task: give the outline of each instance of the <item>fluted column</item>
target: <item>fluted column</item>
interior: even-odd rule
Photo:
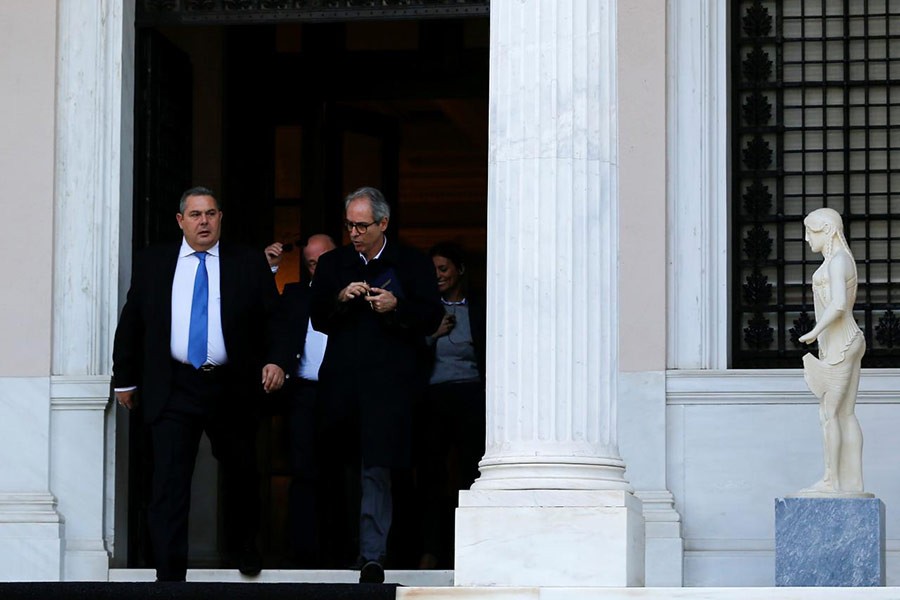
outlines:
[[[62,577],[66,580],[107,580],[113,540],[109,514],[113,504],[115,454],[111,438],[116,414],[110,408],[111,344],[117,320],[120,293],[120,265],[130,265],[131,180],[132,160],[130,146],[133,108],[132,81],[134,1],[80,0],[74,3],[60,1],[57,26],[56,149],[54,223],[52,376],[51,381],[51,488],[58,499],[58,510],[66,521]]]
[[[639,585],[643,580],[643,528],[639,501],[631,493],[616,441],[618,192],[617,187],[616,0],[493,0],[491,4],[491,58],[488,223],[487,442],[480,475],[470,491],[462,492],[457,516],[456,585],[544,586]]]
[[[616,77],[615,1],[567,0],[551,2],[492,1],[491,87],[488,222],[489,232],[488,412],[487,447],[476,489],[629,489],[616,445],[617,250]]]

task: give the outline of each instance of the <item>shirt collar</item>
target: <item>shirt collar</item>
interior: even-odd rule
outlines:
[[[179,258],[183,258],[187,256],[193,255],[197,252],[190,246],[183,236],[181,247],[179,253]],[[216,242],[216,244],[206,251],[208,255],[219,257],[219,242]]]
[[[380,258],[386,247],[387,243],[387,238],[388,237],[384,236],[384,241],[382,246],[378,253],[374,256],[372,260],[375,260]],[[368,264],[370,262],[363,253],[359,253],[360,258],[363,260],[364,264]]]

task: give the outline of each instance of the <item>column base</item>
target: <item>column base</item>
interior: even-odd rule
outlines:
[[[643,515],[645,523],[645,587],[681,587],[683,583],[683,557],[684,553],[680,517],[674,506],[674,497],[668,490],[648,491],[640,490],[635,495],[643,502]]]
[[[873,498],[778,498],[775,503],[776,547],[776,586],[799,586],[856,587],[885,585],[885,507],[881,500]]]
[[[625,491],[472,490],[461,492],[456,518],[455,586],[530,586],[549,587],[642,586],[644,582],[644,525],[640,500]]]
[[[59,515],[55,510],[55,500],[52,495],[45,493],[0,493],[0,581],[60,581],[62,574],[62,554],[63,524]]]
[[[25,581],[61,581],[62,567],[61,551],[62,545],[60,538],[62,534],[62,526],[52,524],[30,524],[0,525],[0,577],[0,581],[10,582]]]
[[[97,541],[88,541],[81,543],[68,541],[65,553],[65,581],[107,581],[109,577],[109,554],[102,543]]]

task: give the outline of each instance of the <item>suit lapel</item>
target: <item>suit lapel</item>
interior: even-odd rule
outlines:
[[[234,253],[230,252],[229,247],[225,245],[224,246],[220,240],[219,245],[220,252],[219,267],[220,275],[221,321],[223,337],[225,342],[226,352],[228,351],[228,326],[232,321],[233,314],[235,309],[233,301],[237,296],[235,294],[239,279],[236,272],[238,268]]]
[[[387,244],[379,259],[392,266],[396,265],[399,254],[399,249],[395,240],[390,239]]]
[[[311,293],[309,286],[305,281],[298,284],[302,286],[299,291],[297,307],[299,314],[298,320],[304,328],[304,334],[309,320],[309,312]]]
[[[361,279],[365,276],[364,264],[359,254],[351,244],[343,247],[343,254],[341,258],[342,281],[342,286],[349,282]]]

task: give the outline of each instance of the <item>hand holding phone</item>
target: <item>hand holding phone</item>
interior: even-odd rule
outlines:
[[[370,304],[370,306],[376,313],[386,313],[394,310],[397,306],[397,299],[391,291],[380,287],[370,287],[369,291],[365,298]]]

